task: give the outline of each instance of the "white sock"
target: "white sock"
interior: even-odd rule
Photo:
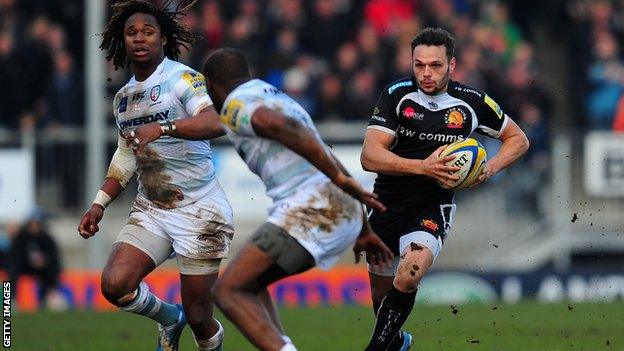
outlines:
[[[297,348],[292,343],[288,343],[284,345],[279,351],[297,351]]]
[[[219,326],[218,330],[212,337],[207,340],[198,340],[194,337],[195,342],[198,348],[198,351],[209,351],[214,349],[219,346],[222,342],[224,338],[224,329],[221,324],[218,320],[214,319]]]
[[[292,340],[286,335],[283,335],[281,336],[283,341],[287,344],[293,344]]]

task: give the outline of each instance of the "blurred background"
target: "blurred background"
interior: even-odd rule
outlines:
[[[520,161],[485,185],[456,193],[458,208],[452,232],[441,255],[420,289],[419,301],[444,304],[474,301],[503,301],[511,304],[527,298],[547,302],[610,302],[624,298],[624,76],[624,1],[555,0],[551,1],[399,0],[199,0],[183,21],[203,38],[180,60],[198,70],[210,51],[227,45],[245,51],[256,76],[268,81],[298,100],[311,114],[320,132],[358,179],[371,187],[375,176],[362,171],[358,159],[366,125],[381,89],[391,81],[411,73],[410,41],[420,28],[439,25],[456,37],[458,66],[452,78],[488,92],[528,135],[532,147]],[[101,184],[117,138],[111,107],[114,94],[130,77],[129,71],[115,71],[97,47],[113,1],[88,1],[0,0],[0,251],[0,269],[25,275],[16,300],[23,310],[40,308],[50,301],[56,307],[111,308],[98,296],[97,273],[103,266],[111,244],[123,224],[137,188],[134,181],[107,210],[98,236],[86,242],[77,235],[77,224]],[[262,185],[245,167],[225,139],[213,142],[217,173],[233,205],[237,229],[233,253],[266,216],[268,202]],[[273,290],[281,304],[369,304],[365,267],[351,265],[352,256],[343,259],[339,268],[326,273],[325,287],[310,286],[304,276],[292,292],[286,282]],[[177,298],[175,266],[170,264],[151,283]],[[334,293],[346,279],[361,288],[351,295]],[[481,139],[490,154],[497,152],[498,141]]]

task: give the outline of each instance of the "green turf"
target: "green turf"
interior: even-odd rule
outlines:
[[[624,302],[610,304],[541,305],[534,303],[524,303],[516,305],[466,305],[457,307],[457,314],[453,314],[450,306],[428,307],[417,305],[405,328],[416,336],[416,350],[499,350],[503,351],[523,350],[592,350],[624,350]],[[13,317],[12,350],[62,351],[85,350],[153,350],[156,339],[156,327],[154,323],[142,317],[126,313],[67,312],[61,313],[17,314]],[[349,351],[363,349],[369,338],[374,323],[369,309],[358,307],[345,308],[329,307],[308,309],[282,309],[281,314],[286,330],[300,350],[318,351],[331,350]],[[230,323],[225,322],[226,334],[225,351],[255,350]],[[188,327],[184,332],[180,350],[196,350]]]

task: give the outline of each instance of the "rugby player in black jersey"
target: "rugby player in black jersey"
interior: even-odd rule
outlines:
[[[523,131],[501,109],[493,99],[483,92],[450,79],[456,64],[454,53],[454,38],[445,30],[438,28],[424,28],[412,41],[413,76],[393,82],[382,91],[368,126],[361,156],[363,169],[378,173],[374,191],[388,208],[386,212],[371,211],[370,222],[374,230],[394,252],[396,258],[393,268],[368,265],[374,307],[377,319],[371,340],[366,350],[407,350],[413,342],[412,335],[400,330],[412,309],[419,283],[438,255],[451,225],[455,208],[453,201],[454,192],[438,186],[437,181],[449,184],[459,178],[451,173],[458,167],[444,165],[454,156],[439,158],[440,152],[451,142],[468,137],[474,131],[502,141],[499,152],[488,160],[485,169],[474,185],[483,182],[511,164],[527,151],[529,143]]]

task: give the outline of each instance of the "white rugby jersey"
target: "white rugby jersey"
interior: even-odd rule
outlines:
[[[113,104],[115,120],[120,132],[126,134],[144,124],[168,120],[173,121],[193,116],[213,103],[206,92],[204,76],[184,64],[165,58],[146,80],[139,82],[133,76],[128,83],[116,93]],[[211,154],[210,142],[206,140],[199,141],[178,139],[168,136],[164,136],[148,144],[143,154],[137,156],[139,193],[160,207],[171,208],[182,206],[196,201],[207,193],[217,184]]]
[[[277,141],[257,136],[252,127],[251,118],[256,109],[262,106],[278,110],[289,118],[297,119],[313,132],[322,144],[323,143],[315,127],[309,114],[295,101],[284,93],[273,86],[259,79],[253,79],[239,86],[232,91],[224,102],[220,115],[228,136],[234,145],[237,151],[253,173],[257,174],[265,184],[268,196],[277,201],[294,193],[298,186],[314,177],[327,177],[305,159]]]

